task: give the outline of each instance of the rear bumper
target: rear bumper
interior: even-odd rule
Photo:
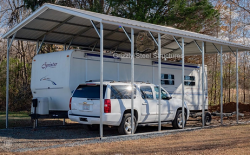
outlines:
[[[73,121],[83,124],[90,124],[88,125],[95,124],[100,124],[100,116],[91,116],[87,115],[73,114],[71,110],[68,111],[68,116],[71,121]],[[103,119],[103,124],[106,125],[119,126],[121,121],[121,114],[117,113],[110,113],[106,114],[103,114],[102,121]]]

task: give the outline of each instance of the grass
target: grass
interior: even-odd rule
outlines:
[[[7,116],[12,117],[29,117],[30,112],[26,111],[21,111],[19,112],[11,112],[7,113],[10,114]],[[6,112],[4,111],[0,111],[0,121],[3,117],[5,120],[6,114]]]
[[[15,127],[22,126],[26,126],[26,124],[22,122],[24,121],[27,122],[30,122],[30,118],[29,116],[30,112],[26,111],[22,111],[18,112],[9,112],[9,127]],[[6,127],[6,112],[4,111],[0,111],[0,129],[2,129]]]

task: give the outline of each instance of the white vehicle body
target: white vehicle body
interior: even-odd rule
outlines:
[[[47,106],[48,107],[47,112],[41,113],[39,114],[42,115],[49,113],[52,117],[67,117],[67,113],[69,109],[69,100],[73,92],[78,85],[90,80],[99,80],[100,74],[100,67],[99,54],[95,54],[91,51],[75,50],[70,50],[66,51],[63,51],[45,54],[41,54],[37,55],[33,58],[31,80],[31,87],[33,98],[48,98],[42,101],[48,101]],[[202,69],[200,65],[185,64],[185,75],[191,77],[186,79],[185,82],[195,84],[192,86],[185,86],[185,101],[190,111],[198,111],[202,109]],[[129,58],[121,58],[119,59],[115,58],[110,54],[104,54],[104,73],[103,71],[104,80],[125,81],[130,81],[131,73],[131,64]],[[177,98],[181,99],[182,86],[181,79],[182,74],[181,69],[181,63],[163,62],[162,65],[162,87],[169,92],[173,98]],[[143,59],[135,57],[135,81],[140,81],[158,84],[157,75],[158,77],[158,65],[155,61],[156,59]],[[205,109],[208,109],[207,90],[207,81],[205,77],[205,94],[206,96]],[[171,85],[164,84],[164,82],[169,80],[173,83]],[[32,106],[32,113],[34,113],[34,109]],[[205,75],[206,77],[206,66],[205,68]],[[153,55],[150,56],[153,58]]]
[[[78,122],[82,124],[100,124],[100,100],[99,96],[100,92],[100,82],[91,82],[86,84],[80,85],[73,94],[71,101],[71,110],[69,110],[68,115],[70,120]],[[103,117],[103,124],[106,125],[119,126],[122,120],[125,113],[131,113],[131,83],[115,82],[104,82],[104,106],[105,108],[105,100],[109,100],[111,111],[106,114],[104,109]],[[158,90],[158,86],[153,84],[141,83],[135,84],[134,109],[134,114],[136,118],[138,124],[145,123],[153,123],[158,122],[159,108],[156,90]],[[161,122],[172,122],[175,118],[177,111],[182,109],[182,99],[171,98],[167,99],[161,99]],[[189,115],[189,111],[185,103],[184,105],[186,114],[188,120]],[[163,93],[165,97],[170,97],[166,90],[162,88]],[[92,94],[86,95],[82,94],[90,90],[94,91],[91,91]],[[92,89],[96,86],[97,91]],[[94,96],[98,98],[93,98],[88,96]],[[147,94],[143,98],[143,94]],[[130,89],[123,89],[125,88],[130,88]],[[94,92],[97,95],[93,95]]]

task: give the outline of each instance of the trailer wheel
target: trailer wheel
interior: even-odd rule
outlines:
[[[211,124],[212,116],[211,118],[211,113],[207,112],[206,111],[204,119],[205,123],[205,126],[209,126]]]
[[[182,110],[178,110],[176,114],[175,118],[172,123],[172,126],[176,129],[182,129]],[[185,121],[184,124],[185,122],[184,127],[186,124],[186,113],[184,113],[185,117]]]
[[[118,128],[118,130],[119,134],[126,135],[132,134],[131,133],[132,128],[131,121],[131,115],[132,114],[128,113],[124,115],[120,125]],[[137,124],[135,116],[134,117],[134,122],[133,120],[134,128],[134,133],[135,133],[137,126]]]

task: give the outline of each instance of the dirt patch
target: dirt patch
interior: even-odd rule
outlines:
[[[223,111],[224,113],[228,113],[235,112],[236,110],[236,102],[230,102],[228,103],[224,103],[223,106]],[[246,112],[250,112],[250,104],[244,104],[239,102],[239,112],[242,113]],[[217,106],[211,106],[209,107],[209,111],[213,112],[217,111],[220,112],[220,105],[215,105]]]

